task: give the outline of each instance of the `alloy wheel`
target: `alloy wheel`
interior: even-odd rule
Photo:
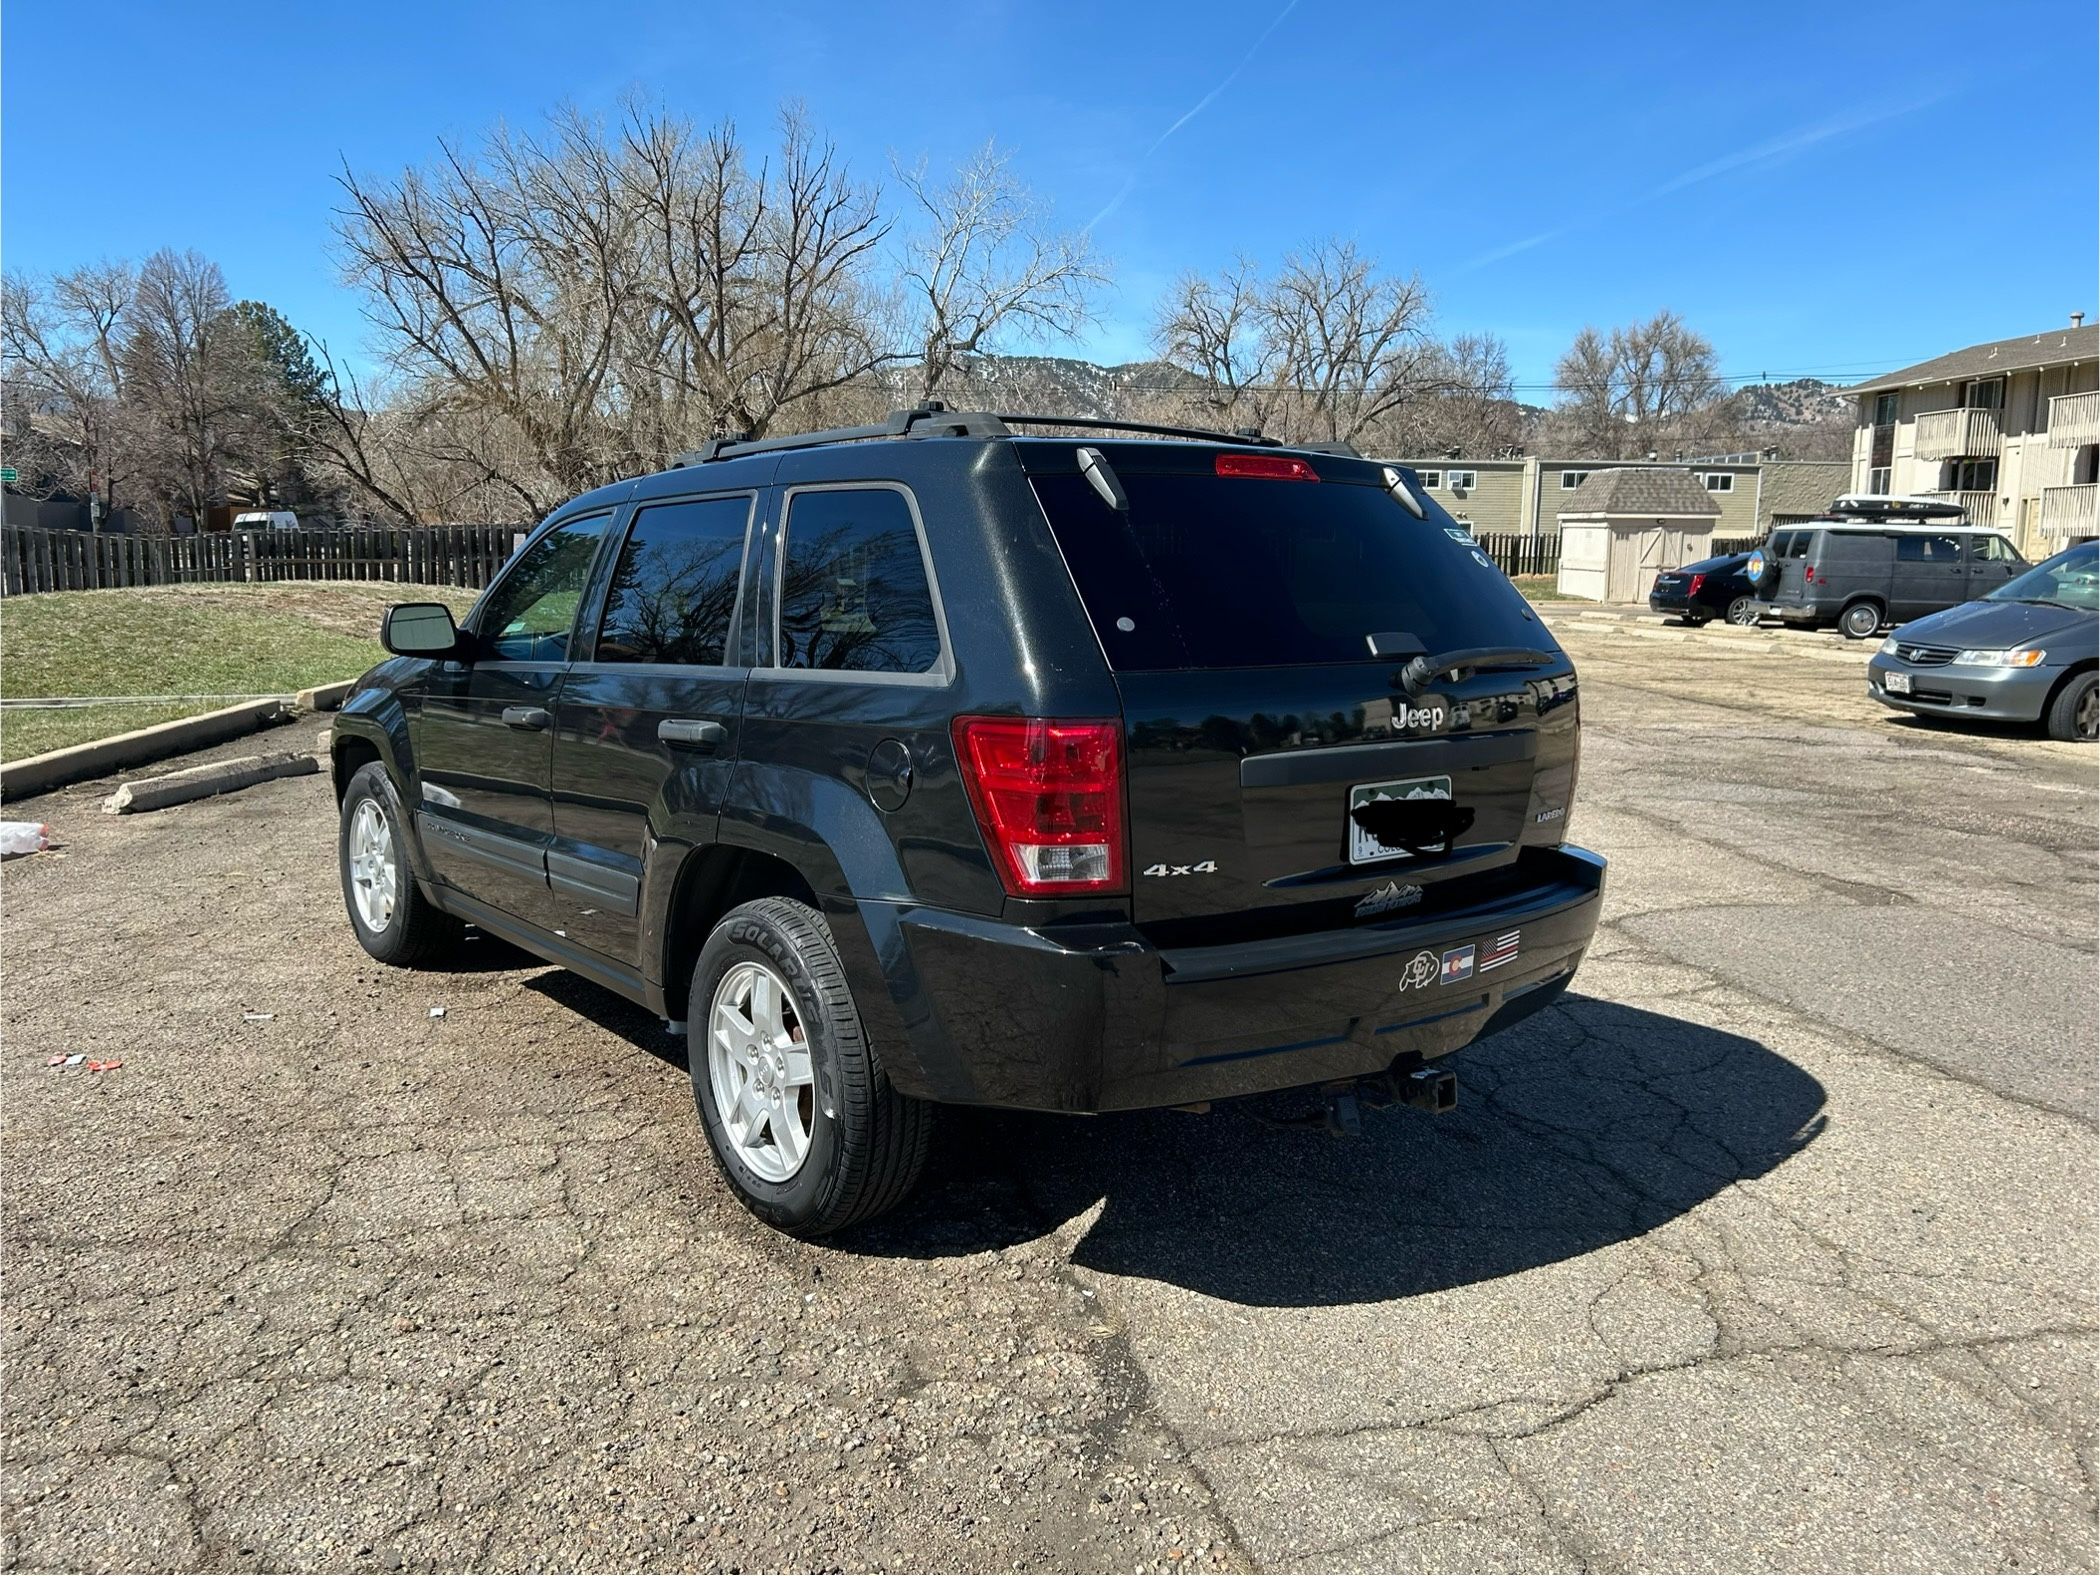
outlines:
[[[380,805],[369,797],[361,802],[354,813],[349,843],[349,870],[352,900],[365,927],[375,934],[386,929],[393,916],[399,896],[399,862],[392,830]]]
[[[726,1139],[741,1161],[754,1173],[768,1182],[785,1183],[800,1170],[811,1144],[815,1107],[813,1068],[804,1030],[786,984],[765,965],[746,961],[731,967],[717,986],[710,1011],[707,1051],[710,1086]]]

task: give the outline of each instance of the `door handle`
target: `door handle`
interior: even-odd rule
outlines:
[[[657,733],[659,741],[669,744],[711,748],[728,743],[728,731],[724,724],[711,719],[670,718],[659,722]]]
[[[515,706],[503,708],[502,719],[506,726],[524,731],[543,731],[551,725],[551,715],[547,710],[538,707]]]

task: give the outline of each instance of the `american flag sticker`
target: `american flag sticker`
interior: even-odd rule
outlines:
[[[1479,967],[1482,972],[1495,968],[1514,960],[1519,953],[1521,930],[1513,930],[1495,938],[1486,948],[1479,961]]]
[[[1474,972],[1476,952],[1475,946],[1469,944],[1443,952],[1441,962],[1441,983],[1447,985],[1461,981],[1471,976]]]

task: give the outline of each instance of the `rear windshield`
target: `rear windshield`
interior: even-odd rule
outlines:
[[[1113,668],[1128,671],[1292,665],[1372,660],[1366,638],[1373,633],[1410,633],[1431,653],[1491,645],[1539,646],[1542,637],[1520,594],[1446,514],[1417,520],[1379,486],[1146,472],[1117,468],[1130,504],[1127,516],[1111,508],[1080,474],[1052,474],[1032,478],[1043,508]]]

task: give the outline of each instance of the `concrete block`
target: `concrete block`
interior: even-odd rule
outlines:
[[[105,812],[119,814],[161,809],[198,799],[233,792],[269,780],[318,772],[321,764],[315,755],[287,753],[239,758],[206,764],[123,784],[103,803]]]

